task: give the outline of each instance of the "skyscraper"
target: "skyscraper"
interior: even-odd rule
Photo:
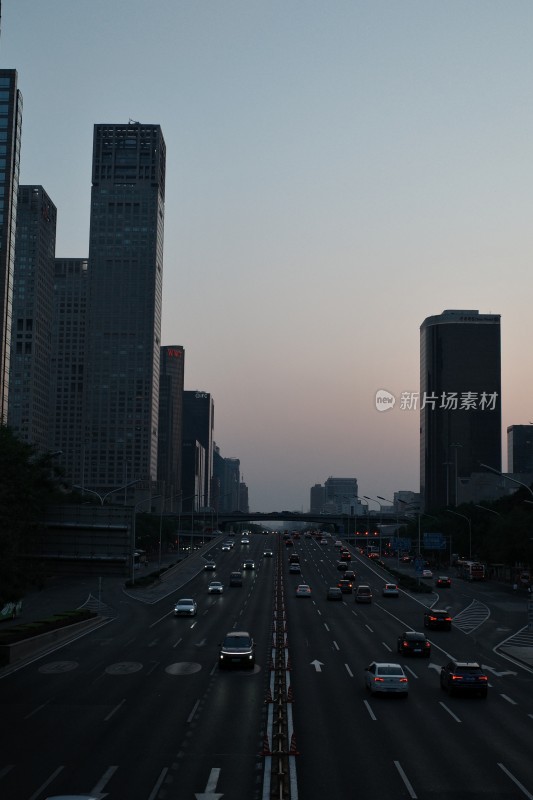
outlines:
[[[14,270],[17,203],[19,175],[22,111],[22,96],[17,87],[17,70],[0,70],[0,303],[0,423],[7,423],[8,411],[11,331],[12,327],[12,301]]]
[[[51,386],[51,427],[50,450],[61,450],[60,462],[72,484],[84,485],[85,438],[83,420],[83,408],[85,381],[85,356],[88,267],[87,258],[56,258],[54,270],[54,305],[52,337]]]
[[[162,287],[165,180],[165,142],[159,125],[146,125],[131,121],[127,124],[99,124],[94,127],[89,255],[87,351],[87,375],[85,401],[85,486],[99,492],[107,492],[134,481],[142,481],[146,486],[157,478],[159,372]]]
[[[166,502],[163,510],[172,511],[180,508],[181,494],[181,475],[184,366],[185,354],[183,346],[161,346],[159,394],[158,472],[158,477]]]
[[[483,463],[501,470],[501,376],[500,315],[481,314],[476,310],[446,310],[442,314],[426,318],[420,328],[420,482],[424,508],[428,509],[457,504],[458,480],[480,470],[479,464]]]
[[[508,462],[508,473],[533,473],[533,425],[512,425],[507,428]]]
[[[210,394],[203,391],[192,391],[188,390],[183,392],[183,440],[198,441],[204,449],[205,455],[204,481],[201,487],[200,507],[210,506],[211,502],[210,498],[211,482],[213,471],[213,442],[214,420],[214,403]]]
[[[50,401],[51,357],[51,341],[53,310],[54,265],[56,234],[56,208],[43,186],[19,186],[18,199],[12,318],[8,424],[19,438],[43,451],[49,448],[51,425]]]

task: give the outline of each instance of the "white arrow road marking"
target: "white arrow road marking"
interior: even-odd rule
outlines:
[[[205,792],[201,793],[195,793],[196,800],[219,800],[223,797],[223,793],[216,793],[216,787],[221,769],[219,768],[212,768],[206,786]]]
[[[311,661],[311,665],[315,667],[316,672],[320,672],[322,671],[321,667],[325,665],[321,662],[315,659],[312,663]]]
[[[496,676],[496,677],[500,677],[508,675],[515,676],[517,675],[517,672],[511,671],[498,671],[494,668],[483,664],[482,667],[485,670],[490,672]]]

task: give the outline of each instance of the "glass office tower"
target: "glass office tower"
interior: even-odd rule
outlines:
[[[22,113],[22,97],[17,88],[17,71],[12,69],[0,70],[0,322],[1,326],[0,339],[0,423],[7,423],[8,412],[13,290],[16,222],[19,174]]]
[[[87,375],[85,399],[85,438],[83,471],[86,487],[104,494],[135,480],[140,488],[150,488],[157,474],[159,372],[162,288],[165,181],[165,142],[159,125],[146,125],[131,121],[127,124],[98,124],[94,129],[89,254],[87,328]]]
[[[500,315],[481,314],[476,310],[446,310],[442,314],[426,318],[420,328],[420,478],[423,501],[425,510],[457,505],[458,480],[480,470],[480,462],[497,469],[501,470],[501,372]]]

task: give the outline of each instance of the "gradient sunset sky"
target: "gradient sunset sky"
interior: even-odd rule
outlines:
[[[252,510],[309,509],[309,488],[331,475],[358,478],[360,495],[392,497],[397,489],[419,490],[419,415],[409,410],[375,411],[375,391],[419,391],[419,326],[426,317],[457,307],[502,316],[502,427],[533,421],[532,372],[533,3],[529,0],[319,0],[3,0],[0,66],[17,69],[23,100],[21,184],[42,184],[58,209],[57,256],[87,257],[93,124],[135,121],[161,124],[167,147],[163,322],[162,343],[185,346],[185,388],[211,392],[215,405],[215,438],[223,456],[240,458]]]

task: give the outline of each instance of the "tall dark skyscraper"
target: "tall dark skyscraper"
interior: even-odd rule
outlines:
[[[213,474],[213,460],[214,402],[209,392],[188,390],[183,392],[183,441],[198,441],[205,450],[205,459],[204,480],[201,489],[200,507],[210,506],[211,482]]]
[[[99,124],[94,127],[89,255],[87,350],[87,374],[85,404],[85,487],[100,492],[108,492],[134,480],[141,481],[146,485],[156,480],[157,468],[160,339],[161,319],[166,148],[160,126],[131,122],[127,124]]]
[[[87,258],[56,258],[54,272],[54,308],[52,334],[51,405],[51,430],[50,449],[62,452],[58,462],[64,467],[66,475],[73,484],[81,485],[85,483],[82,467],[84,462],[85,446],[83,416],[85,370],[86,320],[88,271]]]
[[[54,268],[56,233],[56,208],[42,186],[19,186],[18,201],[12,319],[8,424],[20,439],[36,446],[42,451],[49,449],[51,426],[50,384],[51,376],[51,341],[52,335]]]
[[[181,496],[181,467],[182,445],[184,369],[185,354],[183,346],[175,345],[161,347],[159,394],[159,430],[158,461],[158,477],[165,500],[164,510],[171,511],[180,508]]]
[[[17,70],[0,70],[0,325],[0,423],[7,423],[8,413],[10,360],[12,317],[12,301],[15,255],[16,221],[19,175],[22,113],[22,97],[17,87]]]
[[[425,509],[456,505],[458,479],[480,471],[480,462],[501,470],[501,372],[500,315],[481,314],[476,310],[446,310],[442,314],[426,318],[420,328],[420,472],[421,492]]]

